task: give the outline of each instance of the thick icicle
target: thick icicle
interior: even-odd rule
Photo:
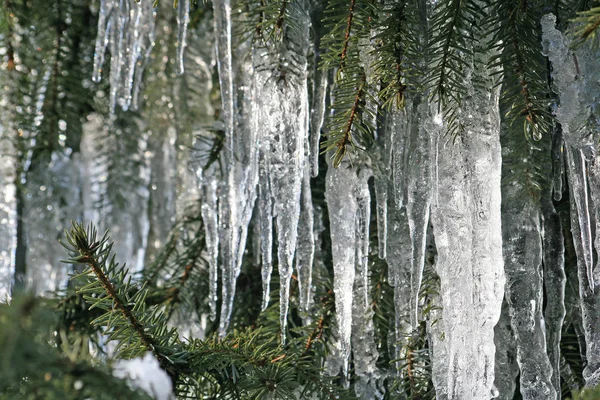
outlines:
[[[180,75],[184,73],[184,57],[185,49],[187,45],[187,39],[186,39],[188,23],[189,23],[190,0],[178,0],[177,16],[178,34],[177,45],[177,49],[176,72]]]
[[[504,188],[502,202],[502,227],[504,243],[503,248],[506,274],[507,278],[506,295],[510,310],[510,314],[517,347],[517,359],[520,369],[520,389],[524,400],[557,398],[551,379],[552,370],[546,350],[545,323],[543,316],[542,244],[542,236],[538,206],[531,197],[527,195],[526,189],[516,185]]]
[[[353,299],[353,287],[355,276],[356,254],[355,248],[356,238],[356,215],[358,207],[355,191],[355,187],[357,179],[356,172],[343,163],[338,169],[330,165],[327,172],[325,196],[329,213],[334,273],[334,285],[336,316],[339,334],[340,346],[340,355],[343,361],[344,377],[348,371],[348,364],[351,348],[352,309]]]
[[[500,316],[505,279],[503,265],[500,203],[501,151],[499,139],[499,89],[489,90],[494,84],[492,72],[486,68],[493,53],[487,51],[483,40],[473,42],[473,66],[465,71],[465,82],[486,82],[476,87],[471,85],[463,99],[461,121],[465,130],[453,140],[441,134],[437,139],[437,170],[434,200],[432,204],[432,218],[436,245],[438,252],[437,266],[441,282],[441,292],[448,356],[448,399],[478,399],[491,398],[493,394],[495,348],[494,341],[494,327]]]
[[[356,230],[355,254],[356,260],[354,287],[354,299],[352,317],[352,349],[354,368],[355,373],[358,377],[358,381],[355,385],[356,395],[363,399],[380,399],[384,396],[377,387],[379,374],[376,368],[376,362],[379,356],[375,340],[375,331],[373,321],[374,312],[371,306],[369,280],[368,258],[369,250],[369,235],[371,200],[368,184],[368,180],[372,173],[367,169],[362,169],[357,180],[355,191],[358,207],[355,226]]]

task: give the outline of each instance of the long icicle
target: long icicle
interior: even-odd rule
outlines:
[[[356,259],[355,244],[356,223],[355,218],[358,208],[354,187],[357,179],[355,171],[343,163],[338,169],[329,164],[326,179],[326,187],[325,196],[329,213],[334,273],[334,285],[336,316],[340,343],[340,355],[343,361],[343,371],[345,377],[348,372],[348,365],[351,348],[351,340],[353,289]]]
[[[415,108],[419,116],[413,120],[425,122],[412,128],[411,136],[411,147],[409,154],[406,176],[407,192],[406,207],[412,247],[411,268],[411,312],[410,317],[411,325],[416,329],[418,322],[418,311],[419,297],[425,261],[425,251],[429,219],[432,188],[431,159],[431,138],[438,136],[442,128],[441,116],[430,112],[428,104],[424,103]]]
[[[488,69],[490,57],[497,53],[488,47],[485,39],[476,39],[471,42],[473,55],[463,77],[466,82],[483,82],[468,87],[469,96],[464,98],[461,106],[465,112],[458,116],[466,130],[453,139],[441,134],[437,138],[437,165],[432,216],[436,247],[438,251],[437,268],[440,278],[448,356],[448,399],[480,399],[493,397],[495,347],[494,342],[494,327],[500,316],[505,279],[502,253],[501,206],[501,149],[499,137],[500,120],[499,109],[499,89],[495,81],[498,71]]]
[[[236,195],[234,163],[234,110],[233,73],[231,43],[231,0],[213,0],[215,28],[217,40],[217,55],[222,105],[222,118],[224,123],[225,143],[223,154],[226,171],[225,201],[219,203],[220,213],[219,218],[223,231],[221,235],[222,241],[221,251],[223,256],[222,279],[222,301],[219,325],[219,333],[222,338],[227,331],[232,310],[235,291],[235,264],[236,260],[233,240],[234,230],[237,219]]]

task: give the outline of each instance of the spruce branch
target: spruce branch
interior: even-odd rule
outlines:
[[[522,125],[526,136],[531,136],[535,140],[539,140],[550,128],[550,117],[548,109],[547,62],[541,51],[539,22],[543,11],[535,4],[518,0],[508,1],[497,0],[493,5],[493,11],[491,21],[491,26],[496,26],[491,37],[490,47],[500,50],[499,54],[490,59],[490,68],[503,71],[501,105],[510,121]]]
[[[144,303],[149,291],[143,287],[137,290],[131,286],[131,280],[127,276],[129,271],[115,263],[115,256],[111,254],[112,246],[106,233],[97,241],[97,231],[90,225],[87,230],[81,224],[73,223],[72,228],[66,232],[67,243],[63,244],[70,254],[71,258],[65,262],[85,264],[90,268],[77,276],[88,278],[88,283],[78,290],[92,308],[98,307],[106,312],[91,323],[106,327],[110,340],[119,340],[120,353],[131,357],[139,355],[146,351],[150,351],[175,384],[181,369],[175,364],[186,364],[185,359],[174,357],[180,352],[176,332],[166,330],[166,320],[159,314],[146,310]],[[96,278],[89,278],[91,273]]]
[[[340,56],[339,70],[343,72],[346,62],[347,54],[350,40],[350,36],[352,31],[352,24],[354,16],[354,11],[356,3],[356,0],[351,0],[348,13],[346,27],[344,35],[344,39]]]
[[[347,147],[354,144],[353,139],[353,134],[359,129],[367,129],[358,125],[362,122],[361,115],[364,110],[365,99],[366,95],[366,76],[363,71],[358,81],[351,107],[343,112],[339,113],[337,118],[332,121],[330,125],[331,130],[327,140],[322,145],[326,152],[334,151],[333,160],[334,167],[338,167],[341,163],[347,152]],[[347,87],[347,82],[342,82],[344,83],[338,87],[343,88]]]

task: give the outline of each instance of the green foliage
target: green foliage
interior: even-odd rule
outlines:
[[[331,0],[325,11],[324,25],[329,30],[322,39],[321,44],[323,49],[321,69],[335,68],[337,72],[332,96],[335,100],[333,107],[335,111],[328,122],[328,136],[321,146],[326,153],[332,152],[334,166],[339,166],[347,152],[349,147],[366,146],[372,140],[374,127],[367,122],[373,119],[375,110],[367,106],[368,101],[373,101],[367,79],[367,73],[361,64],[360,47],[365,45],[362,41],[370,41],[372,22],[375,9],[372,2],[367,0],[353,0],[348,3],[340,0]]]
[[[62,301],[62,321],[70,328],[79,323],[73,310],[73,301],[77,304],[77,296],[83,296],[88,314],[100,310],[91,322],[107,340],[117,342],[115,357],[129,359],[151,352],[176,385],[178,394],[183,397],[200,398],[262,398],[267,395],[276,398],[303,398],[311,394],[323,399],[352,398],[320,373],[320,363],[315,363],[315,350],[324,350],[320,342],[324,330],[328,329],[323,316],[312,324],[292,329],[290,342],[283,348],[273,330],[278,326],[277,319],[264,316],[260,326],[272,326],[268,328],[248,327],[235,331],[223,339],[219,339],[216,333],[203,340],[188,338],[183,341],[175,328],[169,328],[168,320],[188,280],[201,282],[206,280],[203,276],[192,276],[191,271],[196,268],[184,267],[184,275],[162,280],[154,273],[150,280],[140,281],[133,280],[125,268],[117,263],[111,252],[112,246],[106,234],[100,238],[93,227],[85,229],[77,223],[66,235],[66,244],[70,257],[66,262],[85,264],[87,269],[73,278],[76,296],[70,301]],[[193,265],[188,257],[197,258],[193,253],[194,246],[187,242],[185,247],[188,251],[175,258],[178,265],[184,258],[186,266]],[[156,259],[159,265],[169,265],[175,251],[171,251],[166,257]],[[330,298],[323,303],[323,313],[330,315],[333,302]],[[187,308],[196,308],[197,304],[188,304]],[[272,316],[279,306],[273,305]],[[154,271],[166,271],[157,266]],[[204,244],[201,234],[199,243]]]
[[[549,108],[549,98],[547,60],[542,54],[540,19],[544,12],[543,7],[543,2],[530,2],[497,0],[494,4],[494,23],[497,27],[493,33],[491,45],[503,50],[491,60],[491,67],[500,67],[499,72],[503,69],[502,92],[501,101],[507,120],[512,124],[523,126],[525,134],[538,141],[545,134],[549,133],[551,125],[551,118]]]
[[[585,11],[580,11],[572,21],[578,25],[573,31],[573,35],[576,39],[576,44],[580,44],[588,40],[592,42],[597,46],[598,42],[597,37],[598,39],[597,33],[600,26],[600,6],[596,5]]]
[[[131,389],[124,380],[115,378],[107,366],[93,362],[89,356],[83,355],[67,345],[57,346],[57,339],[66,337],[67,333],[64,329],[56,329],[56,316],[53,301],[26,296],[13,299],[10,305],[0,305],[0,351],[2,355],[0,366],[0,399],[12,400],[23,399],[73,399],[89,398],[109,400],[126,396],[133,400],[150,399],[147,395]]]
[[[595,387],[597,388],[592,388],[586,389],[580,392],[573,395],[572,400],[595,400],[599,398],[600,398],[600,387]]]

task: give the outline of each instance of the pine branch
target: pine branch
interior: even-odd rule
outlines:
[[[66,232],[67,244],[63,244],[72,257],[66,262],[85,264],[90,268],[78,276],[88,277],[91,272],[97,279],[89,279],[88,284],[78,289],[78,293],[91,293],[83,296],[92,308],[98,307],[105,310],[105,314],[93,321],[94,324],[101,325],[105,324],[111,334],[108,340],[119,340],[120,353],[135,356],[147,351],[152,352],[162,369],[166,371],[175,384],[181,371],[175,364],[186,364],[185,359],[175,357],[179,346],[176,332],[166,330],[166,320],[158,314],[146,311],[144,303],[149,291],[143,287],[133,291],[127,278],[128,271],[116,264],[111,253],[112,246],[106,233],[99,241],[95,229],[90,226],[86,231],[82,225],[74,223],[70,231]]]
[[[362,123],[362,114],[364,111],[364,107],[366,95],[366,76],[363,71],[357,83],[358,86],[355,91],[353,100],[350,108],[344,111],[340,111],[330,124],[330,132],[326,141],[320,146],[325,149],[325,152],[334,151],[333,160],[334,167],[339,167],[346,154],[348,146],[354,145],[353,136],[358,130],[362,130],[366,131],[367,129]],[[347,82],[341,82],[338,87],[340,92],[349,86]],[[338,92],[339,95],[347,95],[340,93]]]
[[[433,12],[430,31],[428,35],[431,39],[429,46],[432,68],[430,72],[430,77],[425,83],[433,98],[438,101],[440,108],[460,106],[462,97],[466,91],[465,83],[461,76],[461,72],[468,67],[468,59],[472,54],[472,50],[467,42],[469,38],[468,34],[478,19],[482,18],[481,11],[473,1],[467,0],[445,0],[437,3]]]
[[[419,59],[418,54],[418,43],[419,33],[415,28],[419,27],[413,14],[416,10],[412,9],[407,1],[401,1],[388,6],[382,5],[377,13],[384,16],[378,24],[382,29],[374,38],[379,45],[376,52],[377,60],[374,66],[376,73],[380,78],[381,86],[378,96],[383,108],[390,108],[394,106],[398,109],[402,109],[406,101],[405,97],[410,85],[412,90],[416,90],[416,77],[411,76],[411,69],[416,69],[415,61]]]
[[[348,50],[350,40],[350,36],[352,31],[352,23],[353,21],[356,3],[356,0],[351,0],[348,12],[346,27],[344,35],[344,39],[340,56],[339,70],[343,72],[346,62],[346,58]]]
[[[502,84],[501,108],[507,110],[506,115],[511,119],[511,124],[516,123],[522,124],[526,135],[538,140],[550,130],[550,122],[547,77],[547,63],[541,52],[540,40],[541,32],[539,26],[542,10],[535,4],[518,0],[510,1],[498,1],[493,4],[493,18],[491,24],[497,26],[491,40],[490,47],[502,50],[500,54],[490,60],[490,68],[497,68],[504,71],[504,78]]]

